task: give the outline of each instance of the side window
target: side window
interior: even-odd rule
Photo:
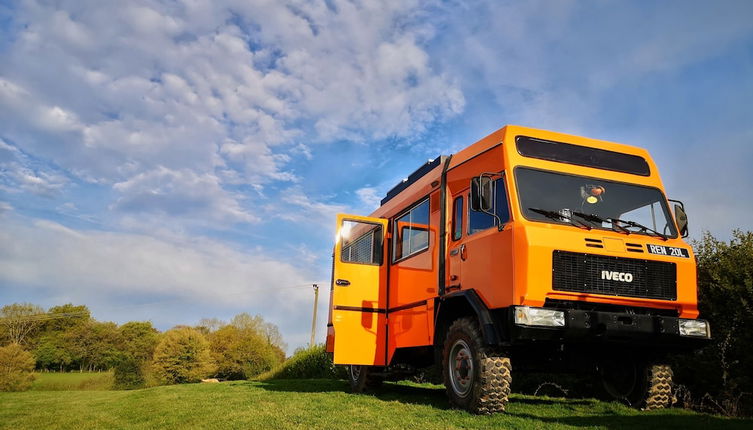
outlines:
[[[427,199],[415,206],[406,213],[401,216],[394,221],[393,229],[394,253],[394,261],[402,259],[419,252],[428,248],[429,244],[429,200]]]
[[[494,200],[493,211],[501,220],[504,225],[510,219],[506,193],[503,180],[501,178],[494,181]],[[468,235],[473,234],[487,229],[497,225],[497,221],[495,217],[489,214],[482,212],[469,209],[468,228]]]
[[[345,263],[351,263],[377,265],[381,265],[382,261],[382,249],[383,239],[382,226],[369,223],[346,220],[344,220],[340,230],[340,237],[342,242],[340,260]]]
[[[459,240],[462,236],[463,212],[463,197],[461,196],[455,199],[453,205],[453,218],[452,222],[453,234],[452,236],[453,240]]]

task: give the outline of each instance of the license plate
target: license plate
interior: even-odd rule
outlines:
[[[648,244],[647,246],[648,252],[653,254],[683,258],[689,258],[690,256],[688,250],[683,248],[665,246],[661,245]]]

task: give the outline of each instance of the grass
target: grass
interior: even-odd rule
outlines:
[[[79,391],[102,390],[108,390],[112,389],[113,383],[113,376],[112,372],[74,372],[68,373],[45,372],[41,373],[35,373],[35,379],[30,390],[37,391]]]
[[[617,403],[606,403],[593,400],[553,398],[513,395],[507,413],[491,416],[474,416],[461,411],[449,409],[443,389],[437,386],[407,383],[387,384],[373,395],[349,395],[346,382],[333,380],[272,380],[268,381],[240,381],[215,384],[197,384],[159,387],[130,391],[32,391],[21,393],[0,393],[0,428],[69,428],[84,429],[107,428],[262,428],[285,429],[309,428],[332,429],[395,429],[400,428],[423,429],[461,429],[503,428],[507,429],[598,428],[620,429],[624,428],[705,429],[723,427],[727,430],[753,427],[752,420],[731,419],[674,409],[663,411],[640,412]]]

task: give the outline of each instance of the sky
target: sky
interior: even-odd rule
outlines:
[[[369,214],[390,188],[430,158],[453,153],[509,123],[636,145],[648,149],[658,164],[669,197],[685,201],[693,239],[706,231],[728,240],[733,229],[753,230],[753,1],[557,1],[133,0],[12,0],[0,2],[0,304],[31,302],[46,307],[70,302],[88,305],[96,319],[110,321],[150,320],[162,330],[208,317],[227,319],[240,312],[258,314],[279,326],[290,351],[309,342],[314,283],[321,284],[317,340],[323,342],[336,212]]]

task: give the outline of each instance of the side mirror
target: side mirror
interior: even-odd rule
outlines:
[[[688,228],[688,221],[686,213],[682,205],[680,204],[675,204],[674,209],[675,219],[682,238],[688,237],[689,233]]]
[[[493,208],[493,180],[489,177],[483,175],[472,179],[471,190],[471,209],[475,211],[486,212],[490,212]]]

